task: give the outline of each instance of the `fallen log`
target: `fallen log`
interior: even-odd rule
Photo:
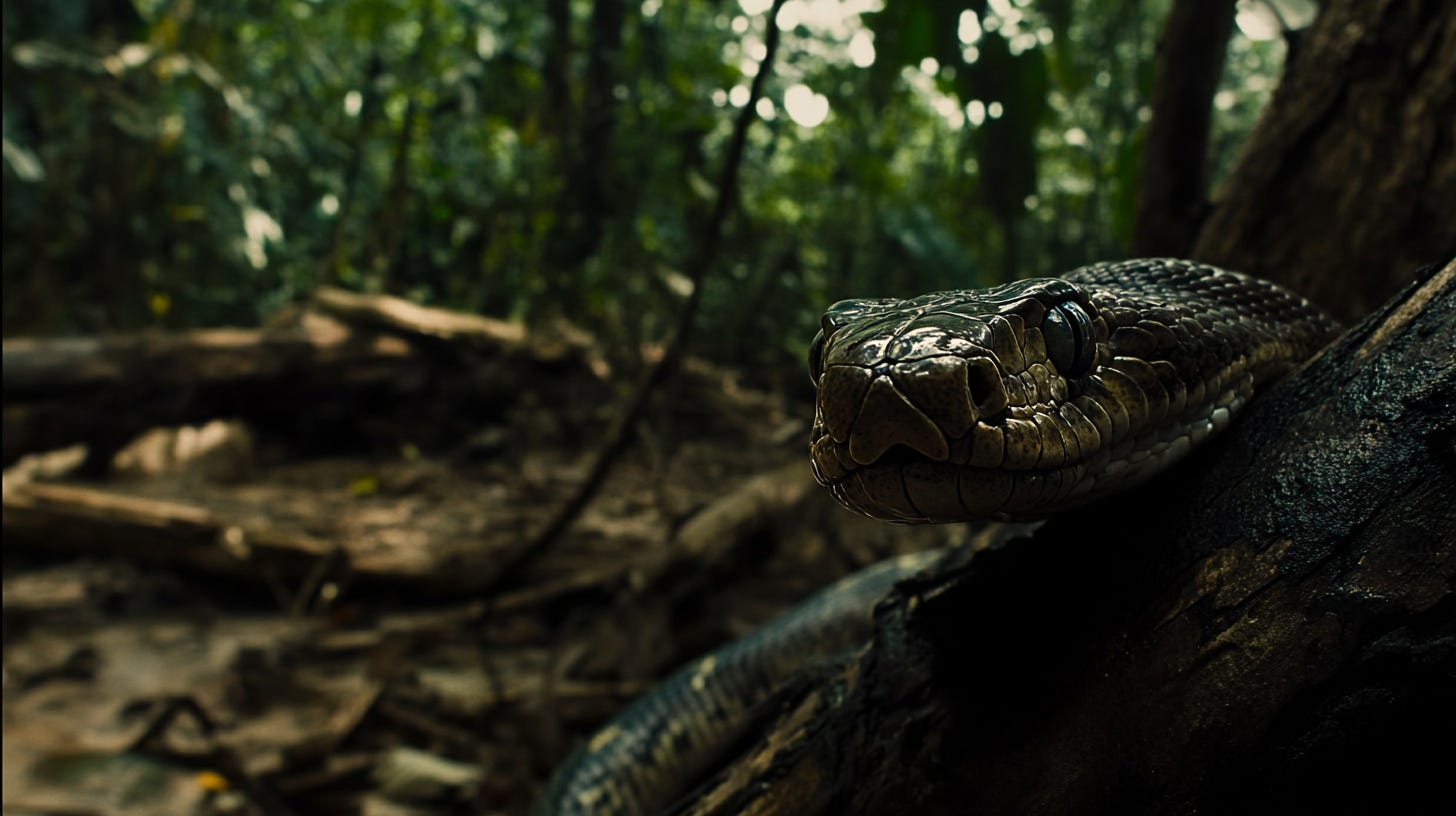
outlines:
[[[3,345],[3,459],[6,466],[25,454],[83,443],[90,448],[89,470],[100,473],[120,446],[149,428],[224,418],[243,420],[256,429],[284,437],[298,453],[395,447],[405,440],[424,447],[451,445],[498,417],[532,384],[570,379],[577,384],[599,380],[604,367],[576,341],[535,342],[522,328],[486,318],[417,307],[390,297],[352,295],[326,289],[319,297],[335,311],[357,321],[356,325],[306,310],[284,324],[264,329],[222,329],[96,337],[6,339]]]
[[[960,570],[904,585],[880,607],[875,642],[858,658],[786,704],[786,713],[752,750],[727,768],[685,810],[690,814],[1116,813],[1449,812],[1454,805],[1445,745],[1456,724],[1456,367],[1456,267],[1456,261],[1420,279],[1273,392],[1256,402],[1223,439],[1145,489],[1054,518],[1032,536],[978,555]]]

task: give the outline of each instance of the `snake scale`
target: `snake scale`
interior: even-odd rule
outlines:
[[[909,299],[847,299],[828,308],[808,360],[818,397],[809,448],[815,476],[845,507],[899,524],[1037,518],[1129,488],[1161,471],[1224,428],[1262,385],[1283,376],[1332,339],[1338,326],[1307,300],[1257,278],[1186,260],[1143,259],[1088,265],[1057,278],[1028,279],[986,289],[940,292]],[[939,555],[928,553],[877,564],[817,594],[754,634],[688,665],[604,726],[559,769],[536,807],[539,814],[625,816],[658,813],[686,794],[752,723],[754,709],[805,662],[841,653],[869,637],[873,603],[897,581],[929,565]]]

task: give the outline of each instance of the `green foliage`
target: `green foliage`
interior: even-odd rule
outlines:
[[[58,5],[4,2],[4,329],[7,334],[255,322],[324,283],[402,294],[425,303],[533,319],[562,315],[595,331],[622,360],[664,336],[683,294],[681,267],[700,238],[731,121],[760,57],[766,21],[732,3],[597,0],[526,5],[490,0],[379,0],[230,3],[160,0]],[[715,357],[793,373],[824,306],[834,299],[981,285],[1014,275],[1042,274],[1124,252],[1131,226],[1154,43],[1168,0],[903,0],[847,3],[837,18],[823,0],[788,5],[781,53],[742,167],[740,196],[705,296],[697,346]],[[1217,166],[1224,169],[1272,83],[1279,53],[1270,45],[1236,41],[1215,132]],[[822,123],[798,124],[818,106],[829,109]]]

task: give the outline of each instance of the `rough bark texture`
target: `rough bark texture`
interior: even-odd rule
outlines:
[[[1359,319],[1406,282],[1406,271],[1456,255],[1456,69],[1456,5],[1445,0],[1332,0],[1309,29],[1272,102],[1249,139],[1238,166],[1195,244],[1192,257],[1272,279],[1302,293],[1347,322]]]
[[[1169,14],[1158,47],[1150,120],[1143,149],[1141,185],[1133,241],[1135,255],[1186,257],[1207,211],[1208,158],[1207,153],[1213,96],[1222,73],[1229,36],[1233,25],[1235,3],[1230,0],[1177,0]]]
[[[1030,538],[977,556],[961,571],[903,587],[880,609],[878,637],[861,659],[809,695],[695,807],[695,814],[792,813],[1164,813],[1411,812],[1436,800],[1455,806],[1443,745],[1456,725],[1456,467],[1456,266],[1455,261],[1412,286],[1275,391],[1258,400],[1226,436],[1147,489],[1053,519]]]

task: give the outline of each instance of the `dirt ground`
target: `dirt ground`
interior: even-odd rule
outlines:
[[[699,372],[690,387],[665,390],[594,502],[560,540],[510,573],[501,572],[584,476],[598,425],[544,434],[518,424],[541,420],[521,411],[454,450],[304,458],[251,438],[246,423],[154,432],[118,453],[110,477],[86,481],[67,469],[63,451],[47,467],[6,471],[4,578],[3,802],[5,814],[385,814],[524,813],[554,766],[592,729],[679,664],[749,631],[831,579],[892,554],[953,541],[961,533],[951,528],[897,529],[843,511],[812,482],[804,449],[812,407]]]

